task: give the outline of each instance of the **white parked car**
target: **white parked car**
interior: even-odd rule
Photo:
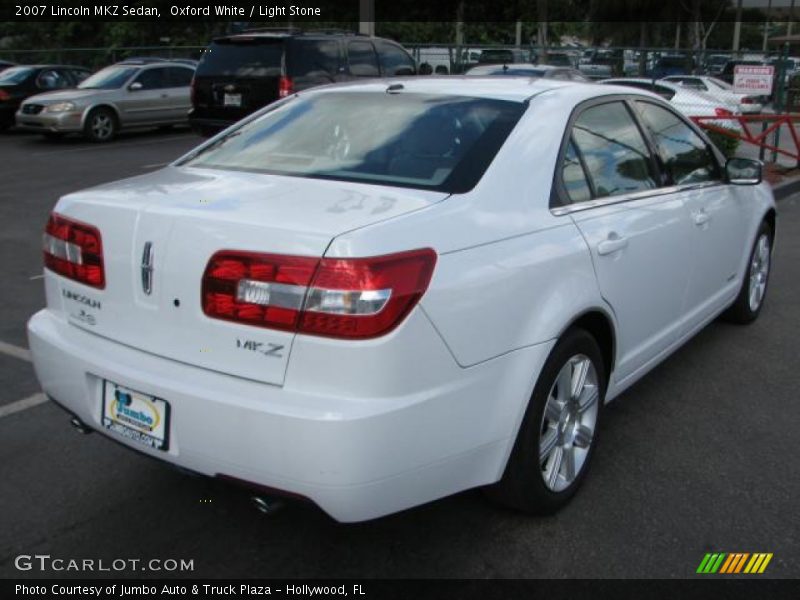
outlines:
[[[647,78],[619,78],[604,80],[600,83],[612,85],[622,85],[652,92],[660,96],[669,102],[679,111],[688,117],[729,117],[739,114],[739,104],[733,100],[716,98],[703,92],[686,87],[679,84],[660,80],[655,81]],[[728,121],[723,119],[715,123],[735,129],[741,129],[735,120]]]
[[[96,430],[133,449],[190,470],[308,498],[341,522],[371,519],[480,485],[506,505],[533,512],[551,512],[566,503],[585,478],[605,405],[722,313],[736,322],[756,319],[766,294],[775,229],[775,204],[756,160],[732,159],[726,163],[700,130],[657,96],[624,87],[513,78],[382,79],[308,90],[265,108],[157,172],[70,194],[58,200],[44,233],[46,307],[28,322],[29,344],[43,392],[70,412],[77,428]]]
[[[660,81],[676,84],[694,90],[702,92],[718,100],[726,105],[734,105],[741,114],[759,114],[764,110],[760,96],[734,92],[734,86],[718,78],[707,76],[679,75],[666,77]]]

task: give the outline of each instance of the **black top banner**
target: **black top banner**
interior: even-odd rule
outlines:
[[[284,0],[244,1],[233,0],[214,2],[199,0],[132,0],[117,2],[113,0],[0,0],[0,19],[7,22],[32,21],[94,20],[107,22],[122,21],[218,21],[275,23],[336,22],[372,21],[377,22],[503,22],[526,21],[576,22],[587,21],[625,22],[670,22],[689,19],[675,10],[655,9],[651,2],[618,2],[614,0],[573,0],[569,1],[511,0]],[[725,10],[719,10],[715,4],[713,15],[701,15],[701,20],[716,21],[733,21],[736,17],[734,2]],[[760,11],[746,11],[743,20],[760,19]]]

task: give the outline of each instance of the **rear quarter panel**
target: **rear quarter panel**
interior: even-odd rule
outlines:
[[[331,243],[327,256],[368,256],[424,247],[434,248],[439,256],[433,279],[420,304],[446,342],[458,364],[465,368],[512,351],[557,338],[574,318],[596,307],[610,313],[600,297],[588,248],[577,228],[568,217],[554,217],[549,210],[550,189],[559,147],[572,104],[556,94],[546,92],[536,97],[478,185],[465,195],[455,195],[434,206],[403,217],[341,235]]]

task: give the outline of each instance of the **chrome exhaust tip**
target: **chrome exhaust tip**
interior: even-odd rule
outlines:
[[[82,434],[89,434],[94,431],[89,427],[81,420],[76,416],[70,418],[70,423],[74,429],[78,432]]]
[[[251,499],[256,509],[262,514],[270,516],[282,509],[286,505],[283,501],[278,499],[265,496],[252,496]]]

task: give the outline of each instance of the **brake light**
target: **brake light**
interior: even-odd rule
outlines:
[[[7,91],[0,89],[0,101],[5,101],[9,99],[10,99],[10,95]]]
[[[105,285],[102,244],[102,239],[99,231],[96,227],[52,213],[47,223],[43,237],[43,247],[45,267],[65,277],[96,288],[104,289]]]
[[[202,282],[202,302],[204,314],[211,317],[264,327],[337,338],[364,339],[386,334],[400,324],[426,291],[436,262],[436,254],[431,248],[369,258],[345,259],[314,258],[229,251],[218,252],[209,261]]]
[[[293,83],[292,79],[286,76],[280,76],[278,83],[278,94],[279,98],[283,98],[288,96],[294,93]]]
[[[726,117],[733,116],[733,112],[724,108],[723,108],[718,107],[714,109],[715,113],[716,116],[721,117]]]

